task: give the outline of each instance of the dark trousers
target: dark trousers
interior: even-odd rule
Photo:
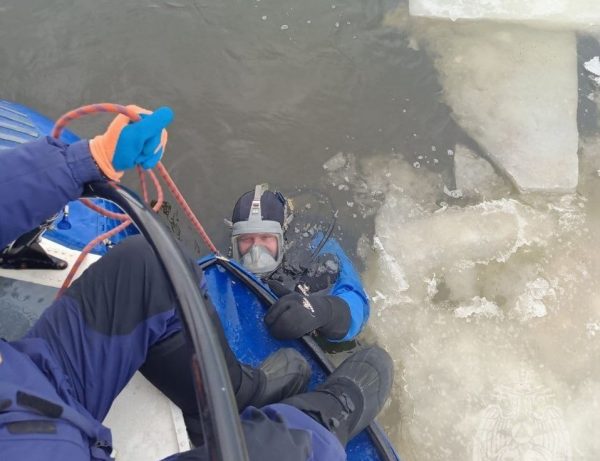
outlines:
[[[76,399],[96,420],[103,421],[114,399],[139,368],[189,416],[194,414],[196,406],[190,367],[191,350],[185,343],[181,330],[181,322],[176,312],[175,298],[162,269],[150,247],[141,237],[130,237],[85,271],[59,300],[55,301],[27,334],[25,338],[41,338],[46,342],[64,372]],[[265,411],[249,408],[241,415],[251,459],[279,459],[276,453],[286,453],[286,459],[301,461],[312,458],[312,445],[331,446],[337,453],[341,447],[333,435],[306,415],[292,407],[281,405],[279,411],[267,407]],[[241,367],[228,345],[217,315],[213,308],[212,316],[221,340],[234,390],[240,386]],[[183,455],[185,459],[204,459],[202,448]],[[282,415],[287,412],[294,421],[288,424]]]
[[[195,408],[195,398],[190,365],[192,351],[185,342],[176,310],[175,298],[162,269],[150,247],[142,238],[137,236],[127,239],[90,267],[73,284],[64,295],[50,306],[25,337],[43,337],[56,355],[73,384],[77,399],[100,421],[105,417],[112,402],[134,373],[148,361],[146,368],[152,378],[156,375],[166,376],[169,370],[175,372],[179,401],[175,403],[189,412]],[[228,345],[216,312],[212,309],[212,316],[219,335],[234,389],[239,386],[241,367]],[[176,362],[166,360],[174,350],[179,358]],[[157,379],[160,388],[169,386]]]

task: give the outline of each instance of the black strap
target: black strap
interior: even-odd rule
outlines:
[[[0,401],[0,412],[4,411],[5,410],[9,407],[11,406],[12,402],[10,399],[3,399],[1,400]]]
[[[21,391],[17,391],[17,404],[35,410],[45,416],[52,418],[59,418],[63,412],[63,407],[40,397],[26,393]]]

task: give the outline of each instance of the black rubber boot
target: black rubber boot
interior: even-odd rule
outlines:
[[[390,393],[393,380],[393,362],[387,352],[378,347],[369,347],[355,353],[347,359],[328,377],[326,381],[311,392],[294,396],[281,402],[296,407],[314,419],[336,435],[344,446],[356,435],[368,426],[381,410]]]
[[[260,407],[283,400],[306,390],[311,374],[310,366],[304,357],[297,350],[290,348],[282,348],[269,356],[257,369],[242,364],[242,375],[241,384],[236,394],[239,411],[248,406]]]

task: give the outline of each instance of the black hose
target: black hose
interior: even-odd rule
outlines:
[[[304,270],[303,276],[310,266],[315,260],[321,250],[326,243],[330,238],[334,229],[337,219],[337,211],[333,214],[333,219],[331,223],[319,244],[313,252],[309,261]]]
[[[201,382],[196,384],[196,396],[211,460],[228,461],[234,460],[248,461],[248,456],[231,384],[224,357],[196,278],[189,261],[183,254],[167,228],[159,221],[154,213],[143,204],[135,194],[123,187],[114,187],[105,182],[96,182],[87,185],[85,195],[104,198],[117,204],[132,220],[153,248],[167,275],[178,300],[177,305],[187,336],[194,348],[194,361],[192,365],[195,376],[200,378]]]

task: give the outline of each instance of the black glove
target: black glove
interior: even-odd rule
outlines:
[[[274,293],[280,297],[270,308],[265,317],[265,323],[274,337],[280,339],[296,339],[315,330],[322,334],[329,339],[341,339],[347,334],[351,321],[349,305],[341,297],[326,295],[319,295],[305,296],[297,292],[293,292],[286,288],[281,283],[274,281],[268,281],[269,286]]]

